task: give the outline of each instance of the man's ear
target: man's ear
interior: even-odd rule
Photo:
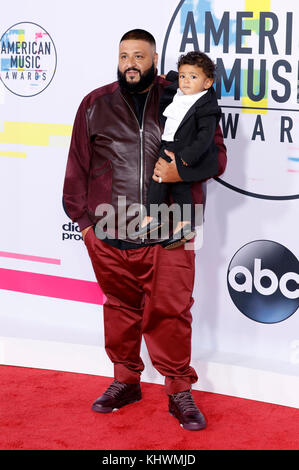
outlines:
[[[155,68],[157,68],[158,62],[158,53],[155,52],[154,55],[154,64]]]

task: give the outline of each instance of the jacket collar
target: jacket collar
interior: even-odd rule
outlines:
[[[205,94],[196,101],[189,109],[185,115],[179,126],[177,130],[178,131],[181,127],[189,118],[196,110],[196,109],[201,107],[207,103],[212,100],[212,98],[215,93],[215,92],[212,86],[210,88],[206,94]]]

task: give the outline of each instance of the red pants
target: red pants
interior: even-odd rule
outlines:
[[[105,349],[114,366],[114,377],[121,382],[130,383],[138,383],[144,367],[140,354],[141,340],[143,334],[153,366],[165,377],[166,394],[171,394],[190,389],[192,383],[196,382],[198,377],[194,369],[190,367],[191,349],[191,327],[192,317],[190,311],[193,301],[192,295],[194,279],[194,250],[184,250],[184,246],[171,250],[167,250],[158,245],[129,250],[119,250],[98,239],[91,228],[85,236],[85,241],[97,280],[107,299],[104,306]]]

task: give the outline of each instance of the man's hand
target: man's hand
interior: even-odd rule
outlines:
[[[84,240],[86,235],[89,229],[92,228],[92,225],[87,227],[81,231],[83,239],[84,242]]]
[[[162,177],[162,182],[169,183],[181,182],[182,180],[178,173],[175,159],[175,155],[172,151],[164,150],[165,154],[170,157],[172,161],[169,164],[167,161],[160,157],[157,162],[154,169],[153,180],[159,183],[159,177]]]

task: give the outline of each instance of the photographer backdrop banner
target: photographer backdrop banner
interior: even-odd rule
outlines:
[[[25,2],[16,0],[13,9],[8,5],[3,6],[0,21],[0,176],[1,180],[0,309],[0,356],[2,364],[61,370],[112,376],[113,368],[105,353],[102,313],[105,298],[96,282],[79,229],[67,216],[62,206],[62,187],[74,117],[82,98],[95,88],[116,80],[119,38],[128,30],[138,27],[150,30],[157,40],[160,74],[175,68],[179,55],[193,49],[205,51],[217,65],[217,78],[214,84],[223,113],[221,122],[228,153],[227,171],[220,177],[208,182],[202,247],[197,250],[193,313],[192,363],[199,375],[197,389],[299,407],[299,264],[298,260],[299,180],[299,98],[298,90],[299,66],[299,6],[295,0],[227,0],[183,0],[112,2],[86,0],[84,4],[54,0],[41,6],[36,0]],[[142,380],[163,384],[163,379],[152,366],[143,342],[142,356],[146,366]]]

